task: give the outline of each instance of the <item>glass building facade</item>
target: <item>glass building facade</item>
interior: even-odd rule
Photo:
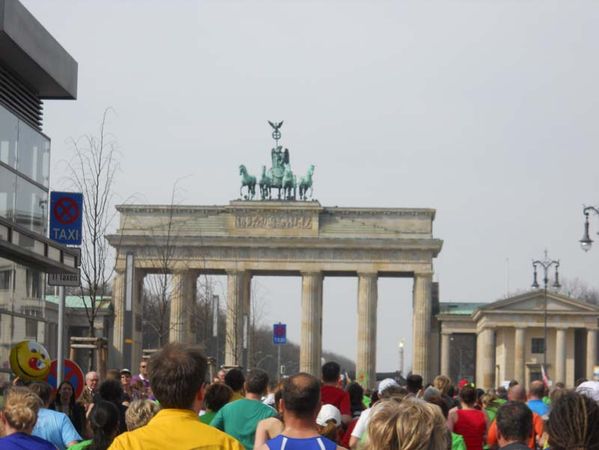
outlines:
[[[10,377],[9,353],[14,344],[23,340],[36,340],[45,346],[52,357],[56,355],[57,307],[44,301],[46,273],[75,273],[77,265],[74,251],[50,240],[47,236],[50,153],[50,140],[43,132],[43,100],[76,99],[78,64],[36,18],[17,0],[0,0],[0,248],[0,385]]]
[[[0,103],[0,217],[15,223],[32,232],[43,236],[47,236],[49,174],[50,160],[50,140],[43,134],[22,120],[14,113]],[[53,339],[57,332],[55,324],[48,324],[44,298],[45,274],[39,270],[16,263],[9,259],[0,257],[0,371],[8,373],[8,354],[12,346],[21,340],[30,339],[45,343],[49,351],[53,352]],[[35,252],[39,241],[26,234],[19,234],[18,245],[22,248]]]

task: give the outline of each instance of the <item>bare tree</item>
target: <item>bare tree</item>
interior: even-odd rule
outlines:
[[[599,305],[599,290],[588,285],[585,281],[578,278],[569,279],[563,278],[561,284],[561,292],[569,296],[583,301],[590,304]]]
[[[74,153],[73,158],[68,162],[69,176],[75,188],[83,194],[84,201],[83,216],[83,235],[81,263],[82,284],[80,294],[83,302],[88,323],[88,336],[96,336],[95,320],[104,297],[109,294],[109,282],[113,274],[114,266],[108,242],[105,238],[113,222],[116,212],[112,207],[115,195],[114,190],[115,177],[119,167],[119,162],[115,138],[106,131],[108,114],[111,110],[109,108],[104,111],[97,136],[88,134],[72,142]],[[90,369],[94,359],[90,357]]]

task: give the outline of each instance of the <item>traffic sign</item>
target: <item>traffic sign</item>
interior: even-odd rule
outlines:
[[[56,242],[67,245],[81,245],[82,237],[83,193],[61,192],[51,192],[50,205],[50,239]]]
[[[76,273],[48,273],[48,286],[58,286],[81,287],[81,277],[80,270]]]
[[[273,344],[278,345],[285,344],[287,343],[286,336],[286,324],[280,323],[278,323],[273,325]]]
[[[74,395],[75,399],[79,398],[83,391],[85,385],[83,372],[76,362],[68,359],[64,359],[64,370],[63,379],[70,382],[75,390]],[[57,360],[52,360],[49,373],[46,380],[55,391],[60,383],[57,383],[57,375],[58,367]]]

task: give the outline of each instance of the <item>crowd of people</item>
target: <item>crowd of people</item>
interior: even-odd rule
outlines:
[[[206,382],[207,360],[198,348],[170,343],[140,365],[139,374],[133,376],[130,370],[109,371],[103,381],[95,371],[86,374],[84,391],[76,400],[74,387],[66,380],[54,391],[48,383],[38,382],[10,386],[5,390],[0,420],[0,449],[13,450],[45,449],[134,450],[196,449],[251,450],[449,450],[541,449],[562,450],[599,450],[599,381],[583,381],[570,390],[558,382],[550,389],[541,381],[533,381],[528,388],[514,380],[508,386],[482,391],[466,380],[454,384],[447,376],[439,375],[426,386],[418,374],[410,374],[402,387],[393,379],[381,380],[372,392],[342,376],[339,365],[333,361],[323,364],[320,378],[300,372],[273,385],[264,371],[255,369],[245,373],[239,369],[221,370],[211,382]]]

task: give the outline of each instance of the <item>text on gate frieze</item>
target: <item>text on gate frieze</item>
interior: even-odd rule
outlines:
[[[255,228],[278,229],[312,229],[312,217],[310,216],[296,214],[274,215],[268,215],[256,213],[255,214],[249,213],[250,214],[237,215],[235,218],[235,224],[236,228]]]

